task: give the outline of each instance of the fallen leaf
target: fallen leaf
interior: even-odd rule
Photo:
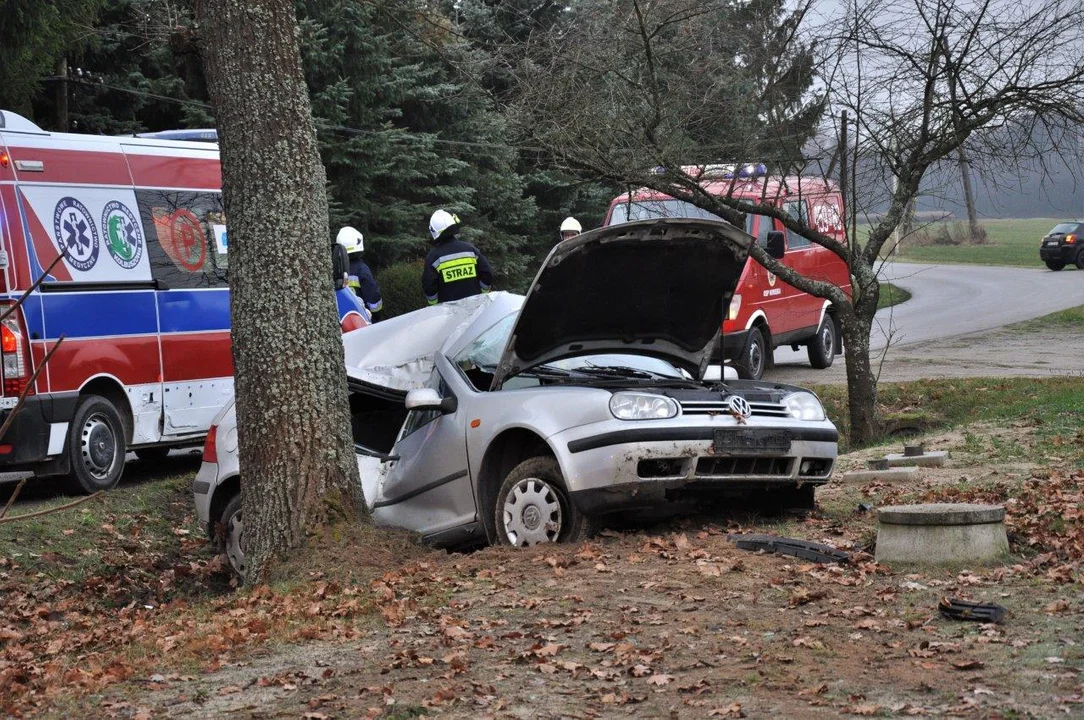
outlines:
[[[674,677],[666,674],[653,674],[648,680],[649,683],[657,686],[663,686],[668,684],[674,680]]]
[[[984,663],[982,661],[971,659],[973,660],[962,660],[952,661],[952,666],[958,670],[969,670],[978,669],[984,667]]]

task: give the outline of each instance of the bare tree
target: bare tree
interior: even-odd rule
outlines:
[[[289,0],[205,0],[199,4],[199,32],[221,143],[224,200],[231,238],[231,314],[240,455],[247,583],[260,580],[270,559],[297,547],[317,526],[341,519],[356,520],[365,513],[350,433],[343,348],[334,303],[329,251],[325,174],[318,152],[308,93],[301,71],[294,4]]]
[[[1039,124],[1055,136],[1084,120],[1084,56],[1049,51],[1084,28],[1084,6],[1077,0],[906,0],[853,0],[845,12],[824,22],[814,20],[812,0],[788,14],[763,2],[744,5],[762,16],[748,27],[763,30],[752,42],[735,44],[732,4],[686,0],[625,0],[594,8],[556,42],[540,43],[521,78],[519,111],[530,123],[530,140],[573,171],[634,187],[641,186],[681,198],[738,225],[747,213],[766,215],[839,256],[850,268],[852,295],[825,281],[801,276],[754,244],[750,255],[788,284],[829,300],[842,323],[850,394],[849,409],[852,439],[861,444],[877,433],[876,382],[869,354],[869,336],[879,296],[878,272],[881,254],[931,169],[954,159],[966,142],[974,163],[1017,161],[1042,154],[1033,129]],[[850,214],[845,241],[787,214],[767,195],[754,202],[733,192],[708,191],[699,179],[705,162],[766,160],[772,173],[800,187],[801,179],[835,174],[839,124],[824,128],[820,142],[804,138],[793,120],[824,105],[833,124],[844,110],[854,123],[846,164]],[[864,238],[854,232],[858,204],[878,209]],[[816,91],[793,96],[796,75],[817,72]],[[815,47],[819,64],[805,69],[799,59]]]

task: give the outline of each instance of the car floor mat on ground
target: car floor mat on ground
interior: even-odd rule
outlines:
[[[983,623],[1001,623],[1007,611],[1005,607],[991,603],[977,603],[944,597],[940,601],[938,607],[940,614],[949,619],[983,622]]]
[[[827,545],[804,540],[759,534],[733,534],[728,536],[728,540],[735,543],[738,548],[753,551],[762,551],[792,556],[818,563],[848,563],[851,557],[849,553]]]

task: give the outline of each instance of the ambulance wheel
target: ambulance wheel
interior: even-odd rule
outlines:
[[[815,369],[826,369],[832,365],[836,351],[836,326],[832,317],[826,314],[816,334],[808,343],[807,352],[810,364]]]
[[[71,466],[71,480],[74,488],[88,494],[113,488],[119,483],[124,468],[126,445],[123,422],[113,404],[100,396],[87,396],[80,401],[75,411],[69,434],[68,449]]]
[[[763,332],[759,327],[754,327],[750,331],[746,344],[739,358],[735,359],[733,364],[740,378],[758,380],[762,378],[767,358],[766,343]]]
[[[1048,268],[1053,271],[1060,271],[1065,267],[1066,263],[1059,261],[1053,261],[1049,260],[1044,262]]]

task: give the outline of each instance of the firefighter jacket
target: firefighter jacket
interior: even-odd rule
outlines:
[[[359,253],[354,257],[350,257],[347,284],[363,301],[372,314],[378,312],[382,309],[382,299],[379,287],[371,270],[361,258]]]
[[[461,299],[477,294],[489,291],[492,281],[492,270],[486,257],[473,245],[460,239],[458,235],[453,235],[448,239],[441,238],[428,254],[422,276],[423,291],[430,305]]]

